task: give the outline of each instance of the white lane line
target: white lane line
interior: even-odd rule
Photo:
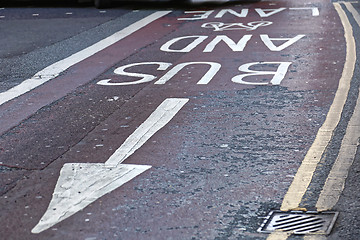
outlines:
[[[30,91],[35,88],[56,77],[62,72],[74,65],[80,62],[102,50],[121,40],[142,28],[154,21],[170,13],[172,11],[158,11],[134,23],[120,31],[74,54],[51,65],[45,68],[37,73],[31,78],[24,81],[20,84],[4,92],[0,93],[0,105],[17,97],[25,93]]]
[[[54,190],[53,196],[45,213],[37,225],[33,228],[31,232],[36,234],[45,230],[71,216],[84,208],[104,195],[114,190],[150,168],[152,166],[140,165],[120,164],[138,149],[158,131],[166,125],[190,99],[170,98],[163,101],[158,107],[125,141],[105,163],[68,163],[63,166],[60,172],[60,175]]]
[[[188,99],[181,99],[171,98],[165,100],[149,117],[149,118],[134,131],[111,157],[104,163],[108,166],[116,166],[122,162],[130,156],[138,149],[153,135],[159,130],[167,124],[175,115],[188,101]]]

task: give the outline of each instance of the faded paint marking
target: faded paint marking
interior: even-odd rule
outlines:
[[[173,98],[169,98],[164,101],[148,118],[148,119],[139,126],[125,141],[105,163],[106,166],[116,166],[122,162],[130,156],[138,149],[153,135],[170,121],[183,106],[187,103],[189,99]]]
[[[151,166],[122,164],[121,163],[130,156],[138,149],[159,130],[166,125],[187,102],[190,99],[169,98],[162,102],[158,108],[135,130],[105,163],[67,163],[62,167],[52,198],[46,211],[37,225],[33,228],[31,232],[36,234],[41,232],[66,219],[84,208],[99,198],[121,186],[132,179],[152,167]]]

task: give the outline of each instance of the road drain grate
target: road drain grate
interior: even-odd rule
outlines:
[[[276,231],[281,231],[290,232],[294,234],[330,234],[332,228],[335,222],[339,212],[316,212],[310,211],[306,212],[298,211],[291,211],[287,212],[279,211],[272,211],[266,218],[262,225],[258,230],[258,232],[265,233],[270,233]]]

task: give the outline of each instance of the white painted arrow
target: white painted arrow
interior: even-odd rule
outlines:
[[[140,165],[120,164],[138,149],[159,130],[166,125],[187,102],[190,99],[170,98],[162,102],[158,107],[125,141],[105,163],[71,163],[65,164],[62,168],[51,200],[47,210],[37,225],[32,229],[31,233],[39,233],[45,230],[78,212],[99,198],[119,187],[150,168],[152,166]]]

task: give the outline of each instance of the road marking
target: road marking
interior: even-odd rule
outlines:
[[[341,114],[347,98],[349,89],[355,66],[356,58],[356,52],[355,41],[352,32],[351,26],[347,19],[345,14],[339,4],[334,3],[335,9],[337,10],[345,29],[345,36],[347,49],[346,55],[346,59],[342,76],[339,82],[339,85],[333,102],[330,108],[325,121],[321,128],[319,130],[315,140],[304,159],[297,173],[293,182],[284,198],[281,209],[285,211],[298,208],[302,198],[311,180],[316,167],[332,136],[333,132],[340,120]]]
[[[106,38],[78,52],[47,67],[43,69],[37,73],[31,78],[24,81],[20,84],[4,92],[0,93],[0,105],[1,105],[17,97],[26,93],[50,80],[56,77],[61,73],[67,69],[91,56],[104,49],[121,40],[142,28],[154,21],[170,13],[172,11],[158,11],[136,22]]]
[[[312,16],[319,16],[320,14],[319,9],[316,7],[295,7],[297,8],[293,7],[295,8],[288,8],[291,10],[311,10],[312,12]]]
[[[105,163],[105,165],[110,166],[118,165],[126,159],[131,155],[138,149],[153,135],[159,130],[167,124],[175,115],[188,101],[188,99],[181,99],[171,98],[165,100],[149,117],[146,121],[137,128],[115,152]]]
[[[281,208],[282,212],[299,208],[299,205],[312,179],[312,177],[321,158],[332,137],[334,131],[340,120],[341,116],[348,94],[355,67],[356,59],[356,46],[351,25],[345,13],[339,3],[333,3],[335,8],[339,15],[344,28],[346,43],[346,58],[343,71],[335,97],[327,115],[325,122],[318,131],[316,138],[307,153],[296,175],[283,200]],[[275,237],[271,233],[267,239],[272,239]],[[285,235],[276,239],[287,239]]]
[[[47,210],[37,225],[32,229],[31,233],[39,233],[71,216],[84,208],[104,195],[114,190],[150,168],[152,166],[120,164],[130,156],[158,131],[167,124],[188,101],[190,99],[169,98],[162,102],[159,106],[125,141],[105,163],[66,163],[61,169],[59,178],[55,187],[53,195]]]
[[[359,27],[360,25],[360,16],[358,12],[356,10],[351,3],[347,2],[344,3],[347,8],[352,14],[354,18],[358,25]]]
[[[319,211],[324,211],[332,208],[336,205],[345,186],[345,182],[350,168],[353,163],[359,143],[360,123],[360,96],[359,94],[357,101],[353,114],[351,118],[347,127],[345,135],[342,141],[339,153],[335,162],[328,176],[324,186],[320,194],[319,198],[317,202],[316,207]],[[360,28],[360,15],[350,3],[344,3],[347,8],[352,14]]]
[[[276,231],[272,233],[268,236],[267,240],[274,240],[287,239],[291,234],[287,232],[277,231]]]

